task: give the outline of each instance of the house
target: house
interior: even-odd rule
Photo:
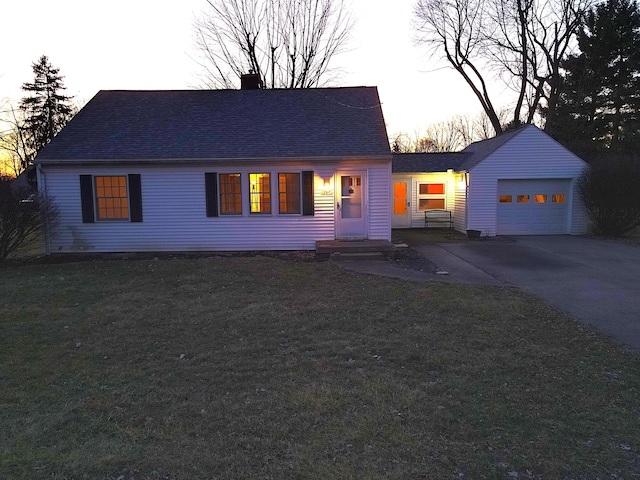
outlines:
[[[216,251],[314,249],[317,240],[366,239],[389,241],[391,237],[390,192],[392,158],[377,89],[373,87],[311,89],[263,90],[244,82],[241,90],[147,91],[100,91],[37,156],[36,165],[39,189],[54,200],[60,212],[57,228],[46,233],[47,252]]]
[[[471,144],[461,152],[430,154],[394,154],[393,162],[392,209],[392,227],[397,228],[424,227],[426,210],[443,209],[453,212],[455,230],[462,232],[477,230],[484,236],[507,235],[586,234],[588,225],[587,216],[577,188],[577,181],[587,164],[532,124],[521,127],[493,138]]]

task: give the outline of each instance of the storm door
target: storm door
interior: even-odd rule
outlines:
[[[366,172],[338,172],[337,176],[338,182],[338,187],[336,193],[336,238],[341,239],[358,239],[367,238],[367,227],[366,196]]]

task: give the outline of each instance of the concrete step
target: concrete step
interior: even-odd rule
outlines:
[[[383,252],[334,252],[330,254],[330,260],[335,261],[350,261],[373,260],[382,260],[385,258]]]
[[[333,258],[334,254],[342,259],[348,258],[347,255],[351,256],[354,255],[351,259],[364,259],[385,257],[392,258],[395,250],[394,246],[391,242],[384,240],[356,240],[352,241],[344,240],[322,240],[316,242],[316,256],[319,258]]]

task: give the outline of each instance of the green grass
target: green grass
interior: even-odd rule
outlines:
[[[608,478],[640,478],[640,359],[581,327],[527,294],[514,289],[419,283],[359,275],[330,263],[298,262],[262,257],[217,257],[196,259],[118,260],[0,266],[0,478],[95,479],[361,478],[380,479],[515,478]]]

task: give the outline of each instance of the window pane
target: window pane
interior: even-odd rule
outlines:
[[[419,210],[443,209],[445,208],[445,199],[419,199]]]
[[[502,203],[512,203],[512,196],[510,195],[501,195],[499,198],[499,202]]]
[[[517,198],[517,203],[528,203],[530,202],[530,198],[529,195],[518,195]]]
[[[552,202],[557,203],[564,203],[566,200],[566,198],[564,194],[556,194],[552,195]]]
[[[279,213],[284,214],[301,214],[301,198],[300,173],[281,173],[278,175],[279,193]]]
[[[444,195],[444,183],[435,183],[433,184],[419,184],[419,195]]]
[[[127,220],[129,217],[128,205],[127,184],[126,176],[95,176],[96,194],[97,216],[97,220]]]
[[[270,177],[270,173],[263,173],[259,174],[249,174],[250,188],[250,193],[251,213],[271,213]]]
[[[537,194],[535,195],[534,196],[534,202],[537,203],[546,203],[547,201],[547,195]]]
[[[220,192],[220,212],[224,215],[242,215],[241,179],[241,174],[237,173],[237,174],[219,174]]]
[[[342,205],[340,210],[341,214],[341,218],[362,218],[362,207],[360,198],[347,198],[342,198]]]

